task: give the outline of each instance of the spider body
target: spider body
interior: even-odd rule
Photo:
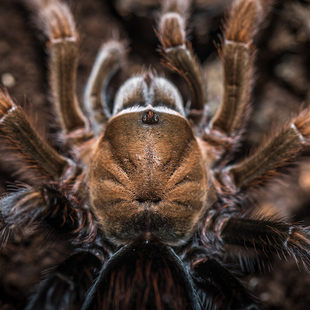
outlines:
[[[202,153],[188,122],[182,115],[172,111],[146,107],[137,112],[129,108],[130,112],[125,112],[111,119],[108,124],[105,133],[98,143],[90,169],[90,197],[96,213],[105,230],[108,238],[112,238],[121,244],[130,242],[144,233],[150,232],[156,235],[167,244],[178,245],[188,240],[206,208],[207,193],[206,189],[207,183],[206,171]],[[108,193],[102,197],[102,192]],[[119,224],[115,225],[116,218]]]
[[[186,38],[186,20],[189,7],[188,1],[168,0],[164,2],[158,24],[158,34],[162,47],[161,51],[167,66],[181,74],[187,82],[190,90],[190,102],[185,106],[178,90],[172,83],[150,71],[144,72],[123,82],[115,96],[112,110],[108,105],[105,94],[112,76],[121,68],[126,52],[125,43],[113,39],[102,46],[87,84],[81,110],[75,91],[75,80],[77,61],[77,35],[73,18],[67,6],[57,0],[25,0],[26,4],[35,12],[39,24],[49,39],[51,90],[62,133],[64,155],[62,155],[45,142],[29,123],[22,109],[15,105],[5,90],[0,91],[0,128],[8,144],[12,146],[12,154],[18,155],[23,169],[36,176],[32,184],[2,198],[0,206],[1,240],[4,246],[8,236],[22,227],[35,228],[41,233],[66,239],[74,246],[74,252],[46,276],[30,298],[27,309],[217,309],[262,309],[260,303],[254,299],[226,265],[227,254],[234,247],[244,250],[246,263],[254,255],[268,260],[272,253],[290,255],[309,269],[310,261],[310,228],[252,215],[248,197],[250,189],[259,189],[266,180],[278,174],[309,144],[310,126],[310,110],[305,110],[293,119],[250,156],[238,163],[230,164],[233,153],[240,143],[248,114],[254,50],[251,41],[263,16],[264,8],[258,0],[235,0],[226,27],[221,52],[223,63],[225,92],[222,103],[211,120],[206,114],[207,106],[204,82],[200,67]],[[242,263],[232,251],[231,256],[238,270],[242,269]],[[68,148],[76,155],[69,156]]]

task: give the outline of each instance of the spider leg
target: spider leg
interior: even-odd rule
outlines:
[[[101,268],[102,264],[101,260],[94,254],[88,251],[77,251],[62,263],[49,273],[45,280],[41,282],[32,296],[25,310],[46,309],[68,309],[72,310],[81,308],[87,292],[97,277]]]
[[[278,221],[265,219],[258,219],[246,218],[242,213],[239,217],[233,216],[217,216],[204,227],[201,235],[203,243],[209,243],[210,241],[208,231],[211,231],[211,226],[215,228],[216,236],[211,237],[213,242],[217,240],[222,244],[237,245],[245,247],[246,249],[251,248],[255,250],[257,254],[262,253],[269,257],[268,254],[275,253],[280,257],[280,253],[283,257],[287,253],[295,259],[297,263],[301,261],[307,271],[310,272],[310,227],[304,227],[293,224],[288,224],[282,221]]]
[[[191,95],[190,111],[188,111],[188,116],[192,118],[195,123],[199,122],[201,118],[206,100],[205,86],[200,65],[193,53],[190,43],[186,39],[186,24],[189,1],[183,1],[171,0],[169,1],[164,1],[161,16],[158,25],[158,36],[162,46],[162,54],[168,67],[180,73],[184,77],[188,84],[190,89]]]
[[[0,90],[0,129],[2,132],[4,137],[8,140],[14,151],[17,150],[16,149],[22,153],[24,159],[36,169],[41,171],[44,176],[51,176],[56,179],[58,179],[66,173],[70,167],[74,167],[74,163],[59,154],[50,146],[44,141],[30,124],[22,108],[15,105],[6,91]]]
[[[49,66],[51,77],[51,90],[52,94],[60,121],[61,127],[66,135],[78,129],[86,129],[87,122],[82,112],[77,99],[76,89],[77,54],[78,50],[77,45],[78,35],[75,28],[75,23],[72,15],[67,5],[56,0],[48,0],[44,1],[34,0],[25,0],[26,4],[35,11],[39,27],[45,32],[49,40],[48,44],[49,56]]]
[[[224,300],[223,294],[216,286],[212,284],[207,281],[201,280],[197,275],[193,274],[192,273],[193,283],[194,281],[196,291],[200,298],[201,306],[202,309],[206,309],[210,310],[217,309],[223,309],[227,308],[227,304],[225,298]]]
[[[75,239],[81,242],[85,239],[95,237],[96,233],[92,227],[90,216],[81,210],[76,206],[74,200],[67,198],[61,191],[45,186],[38,187],[36,188],[28,186],[17,192],[4,197],[0,202],[0,245],[5,244],[9,235],[19,228],[24,228],[36,230],[45,233],[51,233],[56,236],[58,235],[69,239]]]
[[[254,54],[254,49],[252,45],[252,38],[256,32],[257,26],[262,18],[262,9],[259,0],[242,0],[240,1],[234,1],[231,11],[230,17],[225,29],[224,34],[223,46],[220,52],[223,62],[224,88],[224,93],[222,102],[216,114],[205,129],[203,139],[207,141],[212,145],[222,148],[221,152],[222,154],[235,148],[240,137],[249,113],[249,104],[252,76],[252,69]]]
[[[247,291],[237,278],[224,267],[220,262],[215,259],[211,258],[200,260],[193,263],[192,268],[192,276],[196,285],[200,291],[205,291],[208,295],[210,287],[216,293],[216,289],[220,291],[221,295],[225,296],[225,301],[231,310],[239,310],[243,309],[254,310],[259,310],[263,309],[254,299]]]
[[[227,221],[220,235],[226,243],[244,246],[253,247],[255,250],[260,249],[267,255],[271,252],[275,252],[281,254],[285,257],[285,252],[295,258],[296,262],[301,261],[307,271],[310,272],[310,231],[309,227],[303,227],[278,221],[237,218],[232,218]]]
[[[252,155],[239,163],[225,168],[220,173],[220,181],[224,187],[224,191],[229,191],[232,195],[237,194],[241,191],[249,188],[253,188],[265,183],[269,179],[279,174],[279,169],[286,166],[296,158],[302,150],[309,146],[310,128],[310,110],[305,110],[284,127]]]
[[[111,40],[102,46],[98,54],[86,87],[84,97],[85,106],[97,124],[105,124],[110,119],[111,115],[105,97],[106,89],[110,80],[117,70],[119,70],[122,65],[123,60],[126,55],[126,46],[125,42],[120,42],[115,40]]]

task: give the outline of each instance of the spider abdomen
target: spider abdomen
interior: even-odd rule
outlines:
[[[141,234],[150,232],[155,234],[166,242],[176,244],[189,237],[203,210],[206,198],[207,178],[203,157],[197,141],[187,120],[178,113],[162,112],[160,108],[147,108],[139,110],[120,114],[111,119],[96,149],[90,171],[90,190],[92,203],[107,235],[121,243],[137,238]]]

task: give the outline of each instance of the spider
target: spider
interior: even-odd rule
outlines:
[[[77,101],[75,86],[78,46],[74,20],[67,5],[57,0],[27,0],[26,4],[35,12],[40,27],[48,37],[51,91],[62,132],[58,141],[61,145],[59,152],[49,145],[30,124],[22,108],[14,104],[7,91],[0,89],[0,129],[3,137],[21,166],[21,173],[33,174],[33,184],[22,186],[17,192],[6,195],[1,201],[1,242],[4,247],[9,236],[22,228],[36,230],[47,238],[69,240],[75,251],[59,265],[50,271],[31,296],[25,309],[263,309],[260,303],[249,293],[236,276],[236,271],[244,266],[250,270],[255,264],[253,256],[259,261],[269,260],[272,254],[292,256],[308,270],[310,266],[310,228],[262,216],[258,217],[253,213],[253,203],[249,196],[250,190],[259,190],[269,180],[282,173],[309,144],[310,124],[310,110],[305,110],[292,119],[258,149],[245,159],[234,164],[233,156],[241,141],[249,113],[253,61],[255,53],[252,40],[264,16],[264,5],[258,0],[234,0],[226,25],[220,53],[223,61],[224,79],[224,98],[215,115],[209,118],[204,79],[198,61],[194,55],[186,35],[186,26],[189,8],[189,1],[167,0],[163,2],[157,28],[164,64],[185,78],[190,91],[190,101],[185,105],[177,88],[165,78],[150,70],[146,70],[124,82],[118,90],[110,107],[107,92],[110,81],[122,67],[127,51],[126,42],[114,39],[104,44],[100,50],[86,86],[83,103]],[[235,267],[227,263],[228,254]]]

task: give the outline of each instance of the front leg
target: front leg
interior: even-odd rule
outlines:
[[[262,8],[259,0],[241,0],[233,3],[229,19],[225,28],[222,49],[220,53],[223,63],[224,87],[224,93],[222,102],[217,112],[204,131],[203,139],[219,150],[220,155],[224,155],[234,150],[238,144],[246,122],[249,115],[249,104],[252,84],[253,68],[253,62],[255,51],[252,45],[252,39],[262,18]]]
[[[164,1],[162,12],[158,25],[158,36],[162,46],[162,53],[165,63],[169,68],[178,72],[185,78],[189,86],[191,96],[190,109],[188,112],[189,115],[196,124],[200,121],[206,101],[206,95],[205,84],[201,68],[192,50],[190,42],[186,38],[186,29],[187,17],[189,9],[189,1],[185,0],[186,1],[168,0],[170,1]]]
[[[90,138],[87,134],[88,126],[87,121],[84,115],[77,99],[76,88],[76,79],[78,48],[78,36],[73,17],[67,5],[57,0],[24,0],[27,6],[35,12],[37,24],[47,37],[49,41],[47,45],[49,53],[49,66],[51,78],[51,91],[57,113],[64,133],[69,134],[77,130],[82,131],[85,135],[85,139]]]

